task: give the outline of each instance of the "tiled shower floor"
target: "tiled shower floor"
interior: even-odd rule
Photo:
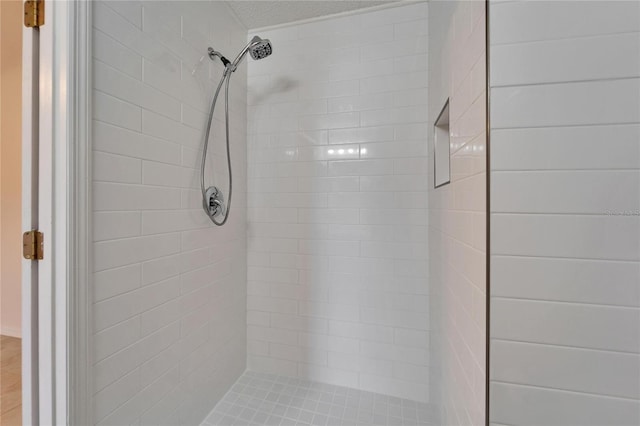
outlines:
[[[326,426],[369,426],[373,425],[402,426],[430,425],[428,406],[419,402],[348,388],[281,376],[249,372],[245,372],[216,406],[202,425],[226,426],[245,425],[265,426],[313,425]]]

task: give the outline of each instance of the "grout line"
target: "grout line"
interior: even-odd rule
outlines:
[[[516,42],[500,43],[493,43],[492,46],[496,47],[500,47],[507,46],[514,47],[519,45],[523,45],[542,43],[551,43],[561,41],[581,41],[585,39],[597,39],[611,37],[617,37],[627,35],[640,35],[640,31],[624,31],[622,32],[617,32],[597,34],[588,34],[580,36],[564,37],[558,37],[549,39],[531,40],[524,40]]]
[[[514,340],[502,338],[496,338],[491,340],[498,342],[509,343],[523,344],[522,345],[542,346],[550,348],[557,348],[587,351],[609,354],[625,355],[632,356],[640,358],[640,353],[634,352],[619,351],[607,349],[601,349],[567,345],[528,341],[520,340]]]
[[[501,84],[495,83],[492,87],[497,90],[504,89],[529,87],[550,86],[572,85],[594,83],[628,81],[639,81],[640,77],[636,76],[628,76],[624,77],[616,77],[588,78],[576,80],[556,81],[547,81],[523,83]]]
[[[628,260],[614,259],[594,258],[571,257],[563,256],[548,256],[526,255],[521,255],[509,253],[494,253],[491,257],[510,258],[537,259],[552,260],[567,260],[581,262],[594,262],[592,261],[615,263],[629,264],[630,263],[634,264],[638,263],[638,260]]]
[[[486,95],[485,116],[486,122],[485,126],[486,144],[485,160],[486,186],[486,208],[485,213],[486,217],[485,244],[485,274],[486,289],[485,312],[485,384],[484,388],[485,408],[485,426],[489,426],[491,417],[491,402],[490,397],[491,375],[491,288],[492,281],[491,278],[491,217],[491,134],[492,130],[491,123],[491,95],[492,91],[491,82],[491,66],[490,59],[491,55],[490,8],[491,0],[485,0],[485,91]]]
[[[640,306],[626,305],[619,305],[605,304],[570,301],[551,300],[543,299],[539,299],[520,297],[498,296],[492,297],[497,300],[506,300],[525,301],[535,303],[541,303],[546,305],[553,304],[571,305],[575,306],[598,307],[609,309],[639,310],[640,310]]]
[[[495,384],[502,384],[520,387],[536,389],[541,390],[548,390],[552,391],[579,395],[588,396],[598,398],[611,399],[631,402],[632,403],[637,403],[639,399],[628,397],[624,397],[605,394],[600,393],[596,393],[581,391],[566,389],[557,388],[549,386],[534,385],[515,382],[496,380],[491,380]]]

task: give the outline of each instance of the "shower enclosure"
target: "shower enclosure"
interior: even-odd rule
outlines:
[[[638,422],[640,329],[638,214],[616,214],[639,210],[638,57],[639,5],[631,2],[521,2],[515,1],[345,2],[93,1],[92,90],[93,252],[90,421],[97,425],[336,425],[633,424]],[[434,123],[449,139],[449,178],[434,180]],[[588,370],[598,364],[607,374]],[[613,281],[611,294],[601,285]]]

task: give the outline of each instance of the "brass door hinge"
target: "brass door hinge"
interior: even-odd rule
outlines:
[[[26,0],[24,3],[24,25],[29,28],[34,27],[39,27],[45,24],[45,11],[44,0]]]
[[[43,241],[43,233],[36,230],[32,230],[24,233],[23,236],[23,255],[25,259],[32,260],[39,260],[43,259],[44,252]]]

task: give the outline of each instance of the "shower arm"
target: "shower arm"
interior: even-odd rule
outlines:
[[[225,74],[228,72],[236,72],[237,67],[249,50],[254,41],[248,43],[245,47],[235,59],[233,62],[229,61],[226,57],[219,52],[210,47],[209,46],[208,51],[209,57],[213,60],[216,56],[220,59],[225,67]]]
[[[215,50],[211,47],[209,47],[208,50],[208,54],[211,60],[214,60],[214,57],[218,57],[226,68],[230,66],[232,64],[231,63],[222,53]]]
[[[208,52],[209,56],[212,60],[217,57],[222,61],[225,67],[225,74],[228,72],[236,72],[237,67],[244,58],[249,51],[251,47],[262,40],[259,36],[254,36],[251,41],[246,44],[245,46],[233,61],[233,62],[230,61],[219,52],[215,50],[211,47],[208,48]]]

